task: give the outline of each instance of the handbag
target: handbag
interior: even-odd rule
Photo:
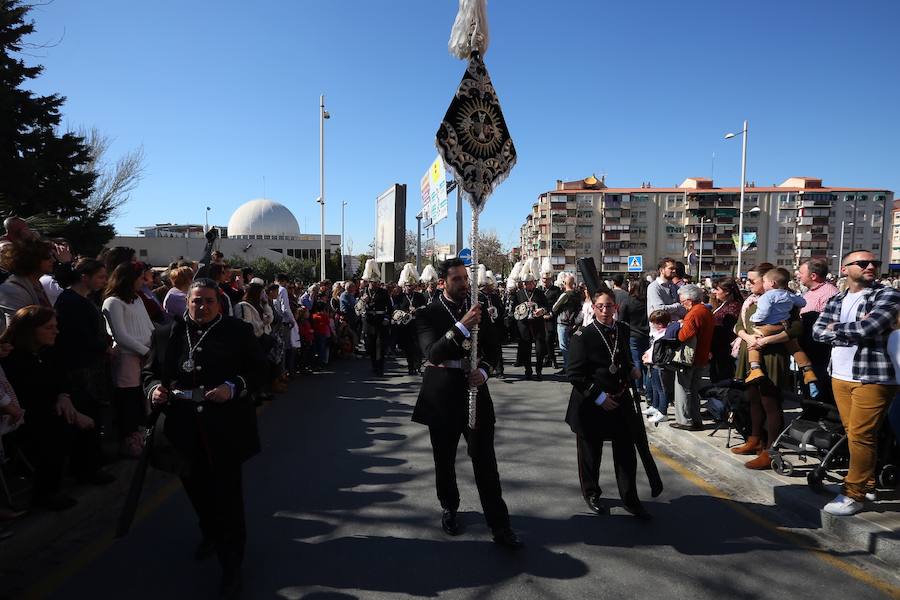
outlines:
[[[652,365],[671,370],[676,370],[693,367],[696,348],[696,337],[693,337],[685,342],[672,338],[660,338],[653,344]]]

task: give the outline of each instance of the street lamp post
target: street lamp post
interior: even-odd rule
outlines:
[[[698,284],[701,284],[702,280],[702,263],[703,241],[703,236],[705,225],[710,223],[713,221],[710,219],[702,216],[699,220],[700,231],[698,257]]]
[[[737,268],[736,276],[739,281],[741,276],[742,258],[743,234],[744,201],[746,182],[746,160],[747,150],[748,122],[746,119],[743,124],[742,135],[742,160],[740,190],[738,237],[737,260]],[[733,133],[729,133],[725,135],[725,139],[730,139],[737,135]]]
[[[209,231],[209,221],[208,217],[210,209],[212,208],[208,206],[206,207],[205,216],[205,229],[204,233],[210,232]]]
[[[341,279],[343,282],[345,277],[344,268],[344,236],[345,212],[345,208],[349,202],[344,201],[342,202],[341,219],[341,240],[340,249],[341,271]]]
[[[841,229],[840,242],[839,249],[837,255],[837,264],[836,277],[840,276],[840,263],[843,257],[845,227],[845,225],[854,226],[854,222],[847,223],[842,221]]]
[[[321,228],[320,241],[320,280],[324,281],[326,279],[325,256],[325,175],[324,152],[324,121],[330,118],[330,114],[325,110],[324,93],[320,97],[320,194],[318,200],[320,204],[320,224]]]

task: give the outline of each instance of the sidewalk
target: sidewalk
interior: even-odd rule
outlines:
[[[900,566],[900,493],[896,490],[879,492],[878,501],[869,503],[866,510],[851,517],[835,517],[822,511],[822,507],[839,493],[840,480],[831,472],[825,482],[825,490],[817,493],[807,485],[806,475],[810,467],[818,463],[813,458],[806,465],[795,457],[790,458],[795,468],[790,476],[777,475],[774,471],[755,471],[744,468],[744,463],[753,457],[734,455],[726,446],[727,430],[723,428],[710,437],[714,426],[708,425],[705,431],[693,432],[674,429],[668,425],[675,420],[670,420],[655,427],[649,424],[647,430],[651,445],[698,471],[698,475],[715,483],[737,499],[750,499],[786,510],[822,532],[857,550],[867,553],[894,567]],[[732,430],[731,446],[739,445],[744,440]],[[786,422],[793,419],[792,411],[786,409]]]

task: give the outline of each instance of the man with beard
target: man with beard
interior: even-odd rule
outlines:
[[[602,514],[607,512],[600,499],[599,473],[604,442],[611,439],[617,484],[620,497],[627,511],[642,519],[651,518],[637,497],[636,480],[637,457],[633,427],[637,418],[635,405],[630,395],[630,379],[639,377],[639,372],[632,364],[629,346],[629,330],[626,324],[614,320],[618,308],[613,293],[608,289],[594,293],[592,299],[594,320],[573,335],[569,346],[567,374],[572,386],[566,419],[576,437],[579,478],[584,499],[593,513]]]
[[[187,318],[155,330],[152,339],[150,358],[143,371],[144,390],[152,405],[161,406],[166,418],[164,432],[186,467],[181,475],[183,486],[197,514],[203,539],[195,554],[201,560],[216,552],[223,572],[222,591],[226,597],[238,597],[241,586],[241,569],[246,538],[242,484],[242,463],[260,451],[255,410],[249,396],[264,365],[264,360],[250,325],[220,312],[221,295],[217,281],[202,278],[194,281],[189,288]]]
[[[523,545],[510,526],[508,510],[503,498],[493,443],[494,439],[495,417],[491,397],[486,384],[491,367],[491,357],[500,351],[499,346],[490,342],[490,319],[482,319],[483,307],[479,304],[469,307],[469,276],[463,262],[456,258],[442,262],[438,276],[444,285],[442,295],[419,312],[416,322],[420,343],[426,362],[423,382],[412,419],[429,427],[435,465],[437,495],[442,507],[442,529],[449,535],[458,535],[459,529],[456,516],[460,500],[455,471],[456,452],[461,434],[465,437],[485,518],[496,543],[511,549],[518,549]],[[479,355],[484,357],[477,370],[471,370],[471,332],[476,326],[481,327],[484,343],[479,343]],[[477,386],[476,425],[473,430],[468,427],[469,386]]]
[[[535,277],[527,263],[520,275],[520,279],[523,283],[523,287],[517,290],[513,304],[518,315],[516,316],[519,335],[517,354],[517,362],[525,367],[525,380],[532,380],[532,366],[531,357],[533,344],[535,352],[535,379],[541,382],[547,341],[543,315],[549,313],[549,307],[545,296],[542,290],[536,288]]]
[[[415,321],[418,311],[428,303],[424,295],[414,289],[418,278],[415,268],[412,264],[407,263],[404,267],[399,279],[399,284],[402,288],[396,300],[394,308],[409,314],[411,319],[408,323],[397,325],[398,334],[397,339],[406,356],[408,367],[408,375],[418,374],[421,363],[421,351],[419,347]]]

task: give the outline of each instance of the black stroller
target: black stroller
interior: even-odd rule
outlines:
[[[821,490],[827,472],[847,468],[849,464],[848,441],[836,405],[803,398],[801,415],[786,427],[769,450],[772,460],[772,468],[776,473],[790,476],[796,466],[786,456],[795,456],[801,463],[807,463],[811,457],[819,462],[807,474],[807,484],[814,489]],[[892,489],[897,486],[900,461],[900,449],[886,419],[879,433],[878,448],[878,463],[876,469],[876,480],[879,488]]]

